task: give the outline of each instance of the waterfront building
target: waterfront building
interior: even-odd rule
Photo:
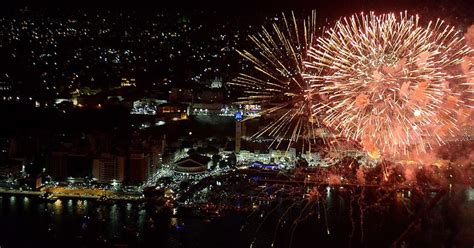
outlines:
[[[101,156],[93,160],[93,168],[92,173],[94,178],[96,178],[99,183],[107,183],[113,180],[123,182],[124,178],[125,170],[125,157],[106,153],[102,153]]]
[[[62,180],[68,177],[78,178],[82,178],[91,175],[91,159],[89,155],[85,153],[73,153],[65,151],[55,151],[51,153],[49,164],[49,172],[52,177],[57,180]]]

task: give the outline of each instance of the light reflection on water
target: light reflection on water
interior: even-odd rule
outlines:
[[[79,215],[83,215],[84,213],[84,201],[82,200],[77,200],[76,203],[76,214]]]
[[[23,231],[23,227],[32,223],[36,224],[43,230],[34,230],[37,231],[42,231],[44,236],[50,235],[54,239],[62,238],[67,239],[68,235],[72,238],[79,238],[88,233],[93,233],[89,236],[100,236],[107,239],[119,238],[128,232],[134,237],[138,237],[143,235],[149,225],[151,217],[145,208],[144,204],[134,203],[119,203],[102,205],[90,200],[62,199],[58,199],[53,202],[45,202],[35,197],[15,196],[0,196],[0,218],[3,223],[8,222],[16,226]],[[162,218],[161,221],[168,220]]]
[[[23,209],[26,210],[29,208],[30,202],[29,198],[25,196],[24,198],[23,196]]]
[[[48,204],[48,209],[52,210],[55,214],[58,220],[61,214],[62,214],[63,208],[62,201],[59,199],[55,201],[54,204]]]
[[[66,210],[68,214],[68,215],[72,215],[74,212],[74,207],[75,207],[78,205],[76,203],[75,205],[73,208],[73,201],[74,200],[70,199],[68,200],[67,201],[67,205]]]
[[[108,227],[109,225],[108,231],[111,236],[119,232],[119,220],[121,216],[120,217],[119,210],[117,204],[113,204],[110,208],[109,211],[110,217],[109,215],[108,222],[109,222]],[[106,209],[103,210],[107,211]]]
[[[139,211],[138,216],[138,224],[137,224],[139,232],[143,232],[145,227],[145,223],[147,216],[146,210],[143,209]]]
[[[120,237],[130,231],[135,239],[141,239],[149,229],[152,222],[155,227],[163,220],[170,229],[179,231],[177,227],[182,223],[183,219],[174,216],[167,219],[153,217],[155,209],[146,207],[145,204],[131,203],[121,203],[106,205],[101,205],[89,200],[57,200],[53,202],[43,202],[33,198],[18,196],[0,196],[0,218],[2,222],[7,218],[6,222],[16,224],[18,229],[22,230],[23,226],[15,222],[26,224],[30,223],[44,223],[35,225],[39,228],[43,228],[43,233],[50,233],[55,238],[68,237],[80,239],[87,234],[88,229],[95,236],[102,235],[109,240],[115,237]],[[342,210],[350,207],[350,198],[335,197],[340,194],[334,189],[329,188],[326,195],[327,205],[322,207],[335,210],[334,213],[320,218],[329,218],[330,222],[347,215]],[[465,219],[463,225],[468,226],[473,223],[472,216],[474,209],[474,188],[468,188],[462,192],[464,199],[462,212]],[[404,209],[410,208],[412,194],[406,191],[397,193],[394,200],[395,206],[392,210],[395,215],[402,214]],[[336,227],[330,223],[328,227],[332,234]],[[187,223],[191,221],[186,219],[186,229],[190,228]],[[51,231],[45,231],[52,227]]]

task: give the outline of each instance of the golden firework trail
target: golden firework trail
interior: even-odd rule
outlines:
[[[472,63],[467,61],[468,55],[473,52],[466,44],[460,32],[455,27],[447,25],[440,19],[421,26],[418,16],[410,16],[406,13],[377,15],[372,12],[367,15],[363,13],[342,19],[320,37],[309,50],[305,77],[312,85],[314,91],[318,91],[324,101],[313,108],[313,114],[322,115],[324,125],[339,131],[339,134],[350,139],[359,141],[371,157],[406,155],[410,152],[425,152],[436,144],[443,144],[446,138],[456,136],[463,121],[468,121],[472,108],[472,82],[468,82],[467,75],[462,67],[471,67]],[[313,69],[323,70],[319,73],[311,73]]]
[[[311,145],[315,143],[319,130],[319,125],[312,113],[312,107],[315,96],[307,80],[302,77],[306,69],[303,63],[307,50],[313,43],[313,39],[316,32],[316,12],[312,11],[311,15],[306,20],[298,20],[292,11],[290,17],[284,14],[269,27],[262,27],[261,32],[248,36],[255,46],[253,50],[236,51],[251,64],[251,68],[234,79],[232,84],[242,90],[244,96],[239,99],[239,104],[257,104],[262,106],[261,116],[268,116],[276,119],[251,137],[256,138],[263,136],[268,136],[273,138],[272,146],[279,148],[283,141],[288,141],[287,152],[290,147],[303,138],[303,151],[311,150]],[[256,117],[247,117],[245,121]]]

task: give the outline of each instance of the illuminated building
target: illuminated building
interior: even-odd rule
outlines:
[[[255,104],[245,104],[247,105],[243,105],[244,109],[244,115],[247,116],[260,116],[260,112],[262,111],[261,105]]]
[[[131,79],[126,78],[122,78],[121,81],[121,87],[129,87],[133,86],[134,87],[136,86],[136,82],[135,78],[129,78]]]
[[[103,153],[100,157],[93,160],[93,168],[92,173],[94,178],[96,178],[98,182],[103,183],[107,183],[113,180],[121,182],[124,180],[125,160],[124,156],[117,156],[111,154]]]
[[[190,111],[189,111],[191,115],[220,115],[224,105],[223,104],[215,103],[195,103],[190,106]]]
[[[159,105],[156,112],[157,116],[166,117],[164,118],[175,120],[185,120],[188,118],[187,111],[188,108],[186,104],[172,103],[167,103]]]
[[[174,165],[174,170],[178,172],[187,173],[201,173],[207,171],[208,169],[211,165],[211,159],[208,157],[195,154],[188,157],[178,160]]]
[[[217,78],[213,78],[215,79],[211,81],[210,88],[222,88],[222,77],[215,77]]]
[[[144,99],[137,100],[133,102],[133,105],[130,113],[132,114],[151,115],[156,115],[156,113],[157,109],[160,104],[166,103],[166,101],[164,100],[160,100],[148,98],[142,98]]]

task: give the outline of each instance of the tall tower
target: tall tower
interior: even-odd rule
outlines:
[[[235,152],[237,155],[240,151],[241,145],[242,127],[242,122],[238,120],[236,120],[236,125],[235,142]]]
[[[237,155],[240,151],[241,146],[242,130],[242,124],[243,126],[242,119],[242,114],[239,110],[235,115],[236,128],[235,137],[235,152]]]

